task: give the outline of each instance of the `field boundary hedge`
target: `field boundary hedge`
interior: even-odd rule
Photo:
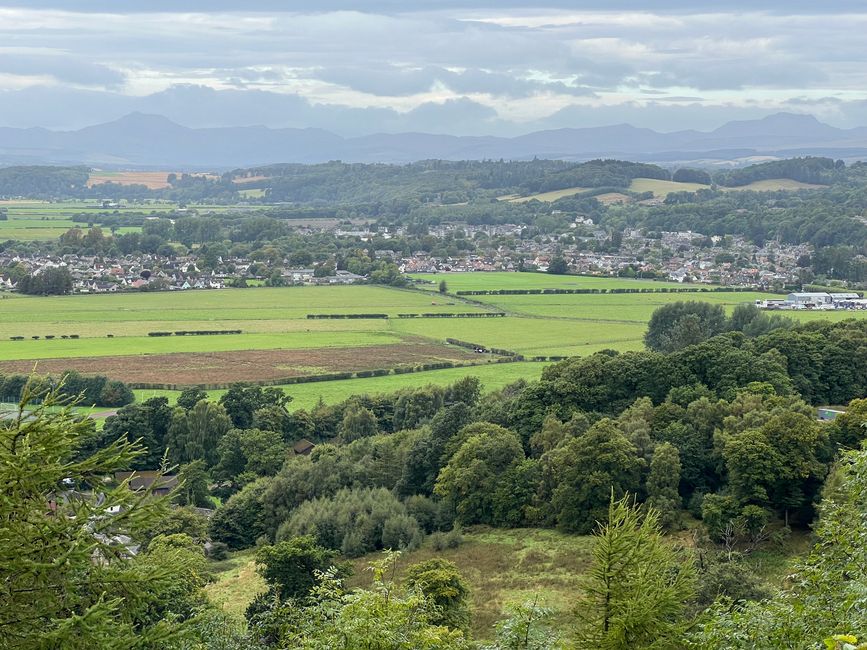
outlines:
[[[702,288],[674,288],[603,288],[567,289],[554,288],[544,289],[504,289],[482,290],[464,290],[454,292],[458,296],[510,295],[557,295],[580,294],[628,294],[651,293],[719,293],[753,292],[758,290],[750,288],[728,287]]]
[[[415,318],[482,318],[503,317],[507,316],[505,312],[454,312],[452,313],[401,313],[397,315],[400,319]],[[390,319],[391,317],[386,314],[307,314],[306,319]]]
[[[388,314],[380,314],[372,313],[370,314],[307,314],[306,318],[309,319],[388,319]]]
[[[447,338],[446,342],[453,345],[472,350],[476,352],[495,354],[504,357],[513,358],[517,360],[524,360],[524,357],[517,352],[505,349],[495,348],[489,348],[481,344],[451,338]]]
[[[148,332],[148,337],[165,337],[174,335],[177,336],[193,336],[216,335],[228,335],[241,334],[243,330],[237,329],[239,330],[196,330],[166,331],[158,331]]]

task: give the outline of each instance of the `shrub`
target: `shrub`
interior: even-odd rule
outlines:
[[[107,382],[99,395],[98,404],[102,406],[113,407],[120,407],[132,403],[135,399],[133,392],[127,385],[120,381],[113,380]]]
[[[395,548],[418,546],[423,535],[417,521],[409,515],[405,506],[389,490],[382,488],[370,488],[352,489],[345,488],[338,491],[333,497],[316,499],[304,502],[293,511],[289,518],[280,525],[276,536],[277,542],[298,536],[312,535],[320,546],[340,551],[348,557],[356,557],[368,552],[388,547]]]
[[[209,558],[215,561],[222,561],[228,559],[228,546],[225,542],[212,542],[209,548],[208,555]]]
[[[457,548],[463,543],[463,536],[460,527],[456,526],[451,531],[445,532],[435,532],[429,536],[431,547],[436,551],[440,551]]]

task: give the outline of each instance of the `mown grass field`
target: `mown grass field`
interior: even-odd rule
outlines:
[[[641,193],[646,192],[653,192],[656,197],[663,198],[672,192],[677,192],[682,191],[693,192],[710,186],[696,183],[685,183],[645,178],[636,178],[631,183],[628,189],[633,192]]]
[[[464,273],[414,274],[411,277],[430,283],[421,286],[435,288],[441,280],[445,280],[450,293],[467,290],[534,289],[604,289],[639,288],[643,289],[706,287],[706,285],[694,285],[638,279],[567,275],[553,275],[545,273],[531,272],[518,273],[512,272],[468,272]],[[492,296],[472,297],[477,300],[490,301]]]
[[[106,212],[99,202],[91,201],[75,201],[53,202],[30,200],[11,200],[0,202],[0,207],[7,209],[8,220],[0,221],[0,240],[13,239],[26,241],[55,239],[70,229],[75,227],[86,228],[88,224],[72,221],[73,214],[86,213],[96,214]],[[159,203],[130,207],[135,211],[165,211],[175,208],[174,204]],[[118,229],[119,233],[139,231],[139,227],[126,227]]]
[[[704,184],[678,182],[646,178],[637,178],[632,180],[627,190],[637,193],[652,192],[656,198],[665,198],[669,193],[682,191],[691,192],[711,187]],[[729,188],[720,188],[724,191],[770,191],[812,189],[819,189],[826,186],[799,182],[788,179],[767,179],[742,186]],[[525,196],[509,195],[499,197],[500,200],[516,203],[522,203],[534,200],[545,202],[553,202],[559,199],[588,192],[588,188],[578,187],[568,188]],[[610,198],[613,194],[596,197],[604,203],[611,202]],[[629,199],[625,195],[621,195],[616,200]],[[607,202],[605,196],[610,197]]]
[[[377,313],[395,316],[401,313],[436,313],[479,312],[484,310],[452,298],[418,292],[371,286],[306,287],[231,289],[205,291],[130,293],[75,296],[29,297],[12,294],[0,294],[0,337],[12,335],[16,325],[37,323],[78,325],[82,336],[86,336],[86,329],[108,323],[123,325],[140,322],[163,323],[163,329],[180,329],[169,325],[176,322],[201,323],[204,329],[219,329],[212,324],[226,321],[251,324],[244,330],[257,331],[258,323],[271,321],[306,320],[307,314],[343,314]]]
[[[693,192],[699,189],[705,189],[711,186],[695,183],[682,183],[652,179],[641,178],[632,180],[629,189],[634,192],[641,192],[652,191],[657,198],[665,198],[669,193],[683,191]],[[788,179],[769,179],[758,181],[742,186],[727,188],[723,186],[722,191],[755,191],[760,192],[785,190],[789,191],[807,189],[820,189],[826,186],[821,185],[805,183]]]

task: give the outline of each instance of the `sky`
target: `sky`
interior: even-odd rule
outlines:
[[[422,131],[431,133],[513,135],[549,128],[598,126],[623,123],[665,131],[693,128],[707,131],[733,119],[753,119],[781,111],[807,113],[838,127],[867,126],[867,1],[843,0],[825,3],[798,0],[710,2],[674,0],[519,1],[455,0],[0,0],[0,126],[73,129],[112,120],[134,111],[160,114],[188,127],[251,126],[322,128],[347,136],[378,132]]]

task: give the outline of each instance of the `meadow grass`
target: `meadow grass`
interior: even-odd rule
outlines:
[[[591,537],[574,535],[546,529],[511,529],[505,530],[475,527],[465,531],[463,544],[453,549],[435,550],[427,542],[419,549],[403,553],[398,560],[397,577],[399,582],[408,566],[436,557],[454,562],[468,583],[471,594],[471,627],[474,637],[481,640],[492,639],[495,623],[503,617],[506,606],[536,600],[537,604],[552,609],[555,627],[568,628],[582,591],[583,577],[590,565]],[[369,586],[372,574],[365,569],[371,562],[381,558],[378,553],[353,560],[354,574],[348,583],[352,586]]]
[[[205,591],[208,596],[209,601],[224,611],[242,619],[247,606],[259,594],[267,591],[267,585],[262,577],[256,572],[255,561],[255,549],[241,551],[232,553],[228,559],[218,562],[211,562],[208,567],[209,571],[214,577],[214,581],[205,586]]]
[[[32,200],[0,200],[0,207],[7,209],[8,219],[0,222],[0,241],[11,239],[24,241],[56,239],[71,228],[87,229],[87,223],[71,221],[74,214],[93,214],[94,218],[109,211],[96,201],[74,200],[55,202]],[[125,213],[140,212],[144,213],[172,211],[178,207],[176,203],[168,202],[150,202],[148,203],[124,203],[125,207],[119,211],[118,216],[122,219]],[[201,211],[225,212],[232,206],[203,205],[192,206]],[[118,234],[129,232],[140,232],[140,226],[127,226],[116,229]]]
[[[483,640],[492,638],[494,622],[502,618],[506,606],[536,599],[538,604],[553,609],[556,626],[568,626],[574,608],[582,592],[582,577],[590,564],[591,538],[542,529],[522,529],[500,530],[478,527],[465,531],[463,543],[456,548],[436,551],[427,543],[419,549],[403,553],[397,560],[396,579],[400,582],[406,569],[413,564],[437,557],[454,562],[465,578],[471,590],[472,630],[475,638]],[[253,549],[232,554],[230,559],[209,565],[216,580],[205,588],[209,598],[226,612],[241,616],[249,603],[266,588],[265,581],[256,573]],[[370,586],[372,576],[368,566],[382,557],[379,552],[351,560],[353,574],[348,581],[349,588]]]

